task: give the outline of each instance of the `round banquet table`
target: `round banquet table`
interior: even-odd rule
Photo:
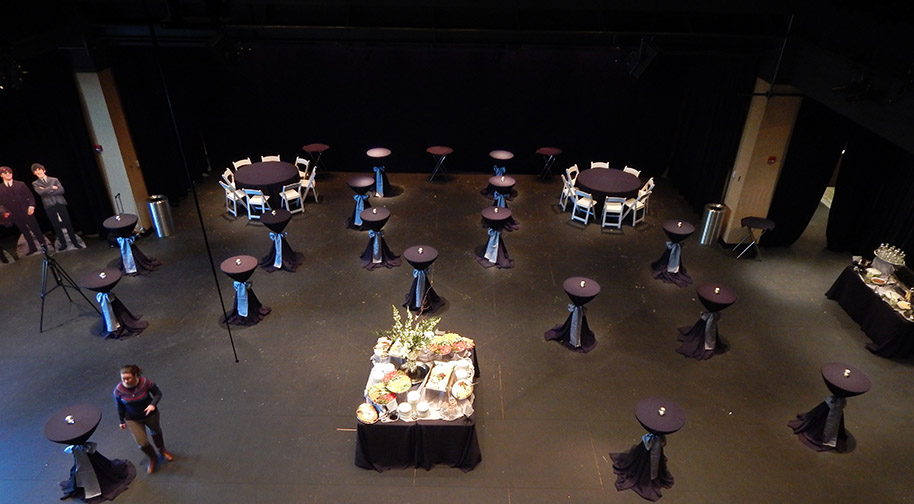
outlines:
[[[617,479],[615,485],[618,491],[630,489],[647,500],[656,501],[662,497],[661,488],[672,488],[675,480],[667,467],[667,459],[663,452],[666,441],[666,436],[678,431],[684,426],[685,420],[684,411],[674,402],[666,398],[652,397],[640,400],[635,409],[635,415],[640,424],[648,431],[639,442],[627,452],[610,454]]]
[[[720,312],[735,302],[737,298],[735,292],[725,286],[718,284],[705,284],[698,287],[697,291],[700,302],[707,309],[693,326],[680,327],[678,339],[682,344],[676,351],[686,356],[701,360],[706,360],[727,350],[727,345],[719,339],[717,326],[720,316]]]
[[[68,479],[59,483],[64,495],[60,499],[76,498],[85,501],[97,502],[114,499],[126,489],[135,476],[135,468],[130,461],[117,459],[110,460],[96,450],[96,444],[88,441],[97,428],[102,417],[101,410],[96,406],[85,404],[77,404],[61,409],[49,418],[44,427],[44,434],[47,439],[55,443],[67,445],[65,452],[73,455],[74,462]]]
[[[291,163],[279,161],[269,161],[267,162],[258,162],[242,166],[235,171],[234,178],[236,187],[240,189],[257,189],[269,196],[269,202],[279,207],[280,195],[283,186],[301,181],[297,166]]]
[[[353,197],[355,204],[352,214],[347,218],[346,225],[347,228],[361,230],[362,226],[361,211],[371,207],[369,200],[369,192],[376,184],[374,176],[362,174],[352,176],[347,179],[347,185],[356,193]]]
[[[435,175],[440,172],[446,172],[443,167],[443,163],[446,157],[454,152],[453,148],[446,146],[431,146],[426,149],[426,152],[432,155],[436,162],[435,166],[428,181],[433,181]]]
[[[568,310],[571,312],[565,322],[545,332],[544,336],[546,340],[557,341],[576,352],[587,353],[597,345],[594,334],[588,325],[586,318],[586,310],[583,306],[599,294],[601,288],[597,282],[589,278],[583,277],[570,277],[563,282],[563,288],[573,303],[568,306]]]
[[[360,214],[364,228],[368,229],[369,239],[368,243],[360,258],[362,267],[370,271],[382,266],[388,268],[401,266],[401,259],[390,250],[384,238],[383,227],[390,218],[390,211],[383,207],[375,207],[363,210]]]
[[[272,272],[280,269],[294,273],[303,262],[304,255],[294,251],[286,240],[287,232],[284,231],[291,219],[292,214],[287,209],[278,209],[265,212],[261,217],[261,221],[270,231],[269,235],[271,243],[268,253],[260,260],[259,264],[265,271]]]
[[[617,197],[634,197],[642,186],[640,179],[632,174],[616,169],[591,169],[579,171],[575,184],[576,187],[591,194],[596,205],[595,211],[598,216],[602,213],[602,206],[606,196]]]
[[[148,327],[149,323],[141,320],[142,315],[133,315],[120,300],[111,292],[122,277],[121,271],[111,268],[107,268],[90,272],[81,277],[80,283],[82,287],[97,293],[96,300],[99,304],[102,314],[102,324],[98,334],[106,339],[117,339],[139,335]]]
[[[865,372],[847,364],[834,362],[825,364],[821,370],[822,377],[831,393],[825,400],[808,412],[799,414],[787,424],[804,445],[816,451],[834,450],[840,452],[848,451],[848,443],[849,435],[846,430],[843,411],[848,398],[862,394],[870,390],[872,382]]]
[[[376,197],[384,197],[389,191],[390,185],[386,173],[386,169],[384,165],[376,165],[371,168],[374,174],[375,180],[374,192]],[[367,156],[373,159],[378,160],[388,157],[391,153],[390,149],[380,147],[369,149],[366,153]]]
[[[544,161],[544,166],[541,171],[539,176],[542,178],[547,178],[551,177],[551,168],[558,156],[562,153],[561,149],[554,147],[541,147],[536,150],[536,153],[542,156]]]
[[[515,262],[510,257],[504,244],[501,235],[510,219],[512,213],[509,208],[503,208],[495,206],[491,206],[481,210],[483,220],[489,228],[488,230],[489,238],[487,244],[482,247],[481,254],[477,250],[476,259],[483,267],[488,268],[494,266],[500,269],[512,268]]]
[[[146,275],[160,267],[162,263],[155,258],[146,256],[135,243],[133,233],[138,221],[138,216],[124,213],[109,217],[103,221],[103,227],[114,235],[120,248],[120,260],[119,269],[125,274],[131,276]]]
[[[413,279],[409,292],[406,294],[403,306],[410,310],[422,313],[433,313],[444,305],[444,301],[437,295],[428,277],[428,270],[438,257],[438,250],[428,245],[415,245],[404,250],[403,257],[414,268]]]
[[[220,264],[220,269],[233,280],[235,295],[232,311],[219,321],[227,324],[248,326],[257,324],[271,312],[271,308],[262,305],[251,287],[251,282],[248,281],[258,266],[258,261],[255,257],[246,255],[238,255],[226,259]]]
[[[681,242],[695,232],[695,226],[687,221],[672,219],[664,222],[662,226],[664,231],[668,238],[666,249],[659,259],[651,264],[653,277],[668,283],[673,283],[680,287],[684,287],[692,284],[692,280],[681,261]]]

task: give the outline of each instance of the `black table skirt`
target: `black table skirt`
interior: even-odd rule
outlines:
[[[728,346],[718,332],[715,348],[710,350],[704,349],[706,333],[706,321],[700,318],[693,326],[682,326],[678,330],[677,340],[683,343],[675,350],[680,354],[700,360],[705,360],[709,359],[715,355],[723,353],[728,350]]]
[[[369,238],[367,245],[360,257],[361,266],[370,271],[380,267],[391,268],[401,266],[401,260],[399,255],[393,254],[382,235],[380,238],[380,254],[381,262],[377,263],[373,262],[374,237]]]
[[[827,298],[837,301],[853,320],[858,323],[872,342],[866,345],[867,350],[884,357],[909,357],[914,355],[914,323],[907,320],[887,304],[861,280],[852,267],[847,267],[826,293]]]
[[[421,306],[417,307],[416,291],[418,284],[418,278],[414,277],[409,291],[405,296],[405,301],[402,306],[406,307],[412,311],[418,311],[422,313],[433,313],[444,305],[445,303],[435,291],[430,281],[426,276],[425,281],[424,298],[422,301]]]
[[[667,283],[672,283],[680,287],[685,287],[692,284],[693,282],[680,258],[680,264],[679,271],[675,273],[667,271],[671,252],[668,248],[657,261],[651,263],[652,274],[655,279],[659,279]]]
[[[555,326],[544,333],[545,340],[557,341],[572,350],[581,353],[586,353],[592,350],[597,344],[595,337],[587,322],[586,315],[582,315],[581,320],[581,328],[580,347],[575,347],[570,343],[573,314],[571,312],[563,324]]]
[[[674,483],[674,478],[667,468],[667,457],[661,453],[658,475],[657,479],[651,480],[650,451],[645,448],[643,443],[638,443],[627,452],[610,454],[613,466],[613,470],[617,477],[615,484],[616,489],[620,491],[630,489],[645,499],[652,501],[657,501],[662,497],[661,488],[671,488]]]
[[[821,444],[825,441],[823,437],[826,422],[830,409],[824,401],[808,412],[797,415],[795,419],[788,422],[788,425],[798,437],[802,443],[814,450],[819,451],[835,450],[841,452],[846,451],[848,436],[845,427],[844,416],[842,415],[839,426],[837,438],[837,443],[835,448]]]
[[[248,299],[248,314],[246,317],[239,314],[237,308],[238,302],[236,293],[233,303],[233,307],[227,318],[223,317],[220,322],[235,325],[251,326],[255,325],[265,318],[272,311],[270,307],[263,306],[257,297],[252,288],[247,289]]]
[[[116,320],[120,323],[120,327],[114,331],[108,331],[103,317],[100,323],[100,327],[97,331],[98,334],[106,339],[121,339],[139,335],[149,326],[149,322],[141,320],[142,315],[134,315],[121,301],[116,295],[111,303],[114,316]]]
[[[290,272],[295,272],[303,263],[304,259],[304,255],[293,250],[284,237],[281,239],[282,255],[282,263],[279,269],[274,266],[276,255],[275,244],[271,243],[268,253],[260,259],[259,266],[266,271],[273,272],[281,269]]]
[[[121,256],[119,267],[122,273],[129,276],[143,276],[148,274],[153,271],[157,270],[162,264],[159,260],[153,257],[146,256],[135,244],[129,244],[133,255],[136,268],[136,273],[127,273],[125,269],[122,256]]]
[[[102,495],[86,500],[84,488],[77,485],[76,478],[76,465],[71,468],[69,479],[61,482],[60,486],[64,496],[60,499],[74,498],[90,503],[98,503],[106,501],[112,501],[121,493],[126,490],[135,477],[136,473],[135,468],[130,461],[119,459],[108,459],[97,451],[87,455],[98,479]]]
[[[459,468],[465,472],[472,470],[482,459],[476,432],[475,419],[466,417],[451,422],[440,420],[422,420],[415,422],[405,422],[399,421],[390,423],[358,424],[355,458],[355,465],[365,469],[373,469],[380,472],[392,469],[421,468],[428,470],[436,466],[447,466]]]

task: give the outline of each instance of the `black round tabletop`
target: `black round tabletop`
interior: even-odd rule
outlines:
[[[258,162],[248,165],[241,166],[235,171],[234,178],[236,186],[241,188],[256,189],[265,189],[271,186],[277,186],[290,184],[299,181],[300,177],[297,167],[291,163],[279,161],[270,161],[266,162]]]
[[[96,406],[84,404],[78,404],[69,406],[58,411],[48,419],[44,427],[44,436],[52,442],[69,445],[76,445],[85,444],[94,432],[99,424],[102,416],[101,410]]]
[[[655,434],[671,434],[679,430],[684,426],[685,420],[684,411],[674,402],[666,398],[658,397],[651,397],[640,400],[635,409],[635,415],[640,424],[647,430]]]
[[[821,369],[821,373],[826,384],[830,391],[835,395],[845,397],[850,397],[862,394],[870,390],[871,386],[871,381],[867,375],[862,371],[852,366],[842,363],[833,362],[825,364]]]
[[[374,207],[363,210],[359,213],[365,227],[371,230],[376,231],[381,230],[391,216],[390,211],[384,207]]]
[[[509,193],[516,183],[516,180],[510,176],[504,175],[502,176],[494,176],[490,177],[488,181],[491,186],[497,191],[501,193]]]
[[[302,150],[309,153],[322,153],[329,149],[329,145],[321,143],[310,143],[302,147]]]
[[[599,168],[583,170],[579,173],[575,184],[585,191],[589,192],[597,199],[602,200],[604,196],[623,197],[634,196],[637,190],[643,186],[640,179],[632,174],[620,170]]]
[[[374,176],[368,175],[356,175],[348,178],[347,181],[347,185],[359,194],[364,194],[374,187],[376,180]]]
[[[226,259],[221,263],[220,268],[223,272],[236,281],[243,282],[248,280],[258,266],[259,260],[253,256],[245,255],[238,255]]]
[[[493,207],[486,207],[481,213],[483,218],[490,223],[501,224],[511,217],[512,213],[509,208],[499,207],[491,206]]]
[[[123,238],[131,235],[138,221],[138,217],[133,214],[129,214],[125,213],[109,217],[103,221],[103,227],[118,236]]]
[[[292,215],[288,210],[280,208],[266,212],[260,216],[261,222],[270,230],[277,233],[282,232],[290,221]]]
[[[556,156],[561,154],[562,150],[558,148],[554,147],[542,147],[537,149],[535,153],[546,156]]]
[[[601,287],[596,281],[589,278],[576,276],[566,279],[563,283],[563,288],[575,306],[582,306],[590,301],[599,294]]]
[[[697,291],[699,299],[704,306],[710,311],[715,312],[723,310],[735,302],[737,298],[735,292],[727,287],[719,284],[705,284],[698,287]]]
[[[408,248],[402,253],[402,257],[406,259],[415,269],[426,269],[438,258],[438,251],[433,247],[425,245],[416,245]]]
[[[454,152],[453,148],[446,146],[431,146],[426,149],[427,153],[437,156],[445,156],[450,154]]]
[[[80,277],[80,285],[85,288],[97,292],[110,292],[123,276],[119,269],[105,268],[106,269],[95,270]]]
[[[380,147],[369,149],[366,153],[367,156],[373,158],[382,158],[387,157],[391,154],[391,150],[386,148]]]
[[[692,235],[695,231],[695,225],[690,222],[677,219],[671,219],[663,223],[663,231],[670,240],[675,243],[678,243]]]
[[[489,153],[491,158],[498,160],[510,160],[515,156],[512,152],[505,150],[494,150]]]

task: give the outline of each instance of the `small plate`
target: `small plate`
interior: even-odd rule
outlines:
[[[451,394],[457,399],[468,399],[473,392],[473,387],[472,383],[468,380],[458,380],[452,385],[451,390]]]
[[[367,403],[363,403],[358,406],[356,411],[357,419],[361,422],[367,424],[372,424],[378,421],[378,414],[376,409],[371,404]]]
[[[885,278],[879,277],[873,277],[871,280],[872,283],[878,285],[884,285],[888,282]]]

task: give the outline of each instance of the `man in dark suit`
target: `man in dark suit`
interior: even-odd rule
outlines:
[[[32,193],[22,181],[13,181],[13,173],[11,168],[7,166],[0,166],[0,177],[2,181],[0,185],[0,205],[5,207],[8,214],[8,219],[14,222],[24,237],[29,249],[28,255],[38,253],[37,245],[47,243],[34,216],[35,202]]]
[[[67,208],[67,203],[64,197],[64,188],[57,178],[47,176],[45,167],[38,163],[32,163],[31,170],[37,178],[31,183],[36,193],[40,196],[48,217],[55,231],[59,242],[58,250],[64,250],[68,247],[63,228],[67,230],[71,243],[77,248],[83,248],[80,243],[72,224]]]

